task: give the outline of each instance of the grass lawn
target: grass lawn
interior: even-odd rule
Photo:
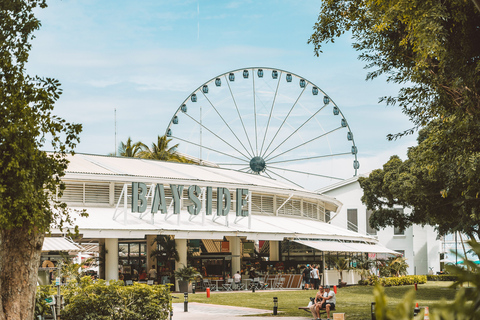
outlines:
[[[208,299],[205,292],[198,292],[195,294],[189,294],[189,302],[194,302],[214,304],[256,308],[269,310],[273,310],[273,297],[278,297],[278,310],[281,316],[301,316],[310,317],[310,314],[297,308],[301,306],[307,306],[310,297],[315,296],[315,290],[295,290],[273,291],[266,290],[253,293],[251,291],[233,292],[217,292],[213,291]],[[338,288],[336,312],[345,312],[349,319],[364,320],[371,320],[370,314],[371,302],[373,302],[373,286],[353,286],[339,289]],[[418,285],[418,290],[416,296],[416,301],[421,306],[428,306],[432,309],[441,302],[442,298],[452,301],[454,298],[456,290],[448,288],[453,282],[426,282],[428,284]],[[400,302],[405,293],[415,286],[410,286],[388,287],[385,288],[388,303],[393,306]],[[173,294],[181,299],[175,299],[174,302],[184,302],[183,294]]]

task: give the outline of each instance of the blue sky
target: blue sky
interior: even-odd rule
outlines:
[[[114,108],[117,114],[117,143],[129,138],[149,144],[164,132],[173,114],[188,95],[207,80],[233,69],[249,67],[272,67],[290,71],[315,83],[331,97],[341,109],[355,135],[355,141],[359,151],[360,173],[380,167],[394,153],[404,158],[407,147],[415,143],[414,136],[391,142],[386,141],[385,134],[398,132],[410,127],[408,120],[398,108],[377,104],[380,96],[394,94],[399,87],[387,83],[382,79],[366,82],[363,62],[357,60],[358,53],[351,48],[351,41],[347,35],[324,47],[324,54],[315,58],[312,45],[306,44],[319,11],[320,1],[186,1],[62,0],[51,0],[48,8],[37,12],[43,26],[36,34],[28,68],[28,73],[57,78],[61,82],[64,92],[57,105],[56,113],[70,121],[84,124],[77,153],[107,154],[115,150],[114,123]]]

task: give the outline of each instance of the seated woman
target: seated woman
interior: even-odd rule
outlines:
[[[319,311],[325,300],[324,295],[324,290],[323,286],[319,286],[319,290],[316,294],[315,298],[311,306],[310,305],[310,310],[314,319],[320,319],[320,316]]]

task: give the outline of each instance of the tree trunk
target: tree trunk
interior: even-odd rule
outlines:
[[[8,230],[0,230],[0,320],[34,320],[35,297],[40,256],[44,238],[44,234],[33,231],[29,233],[27,227],[21,227]]]

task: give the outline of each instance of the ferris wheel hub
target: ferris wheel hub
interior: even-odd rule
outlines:
[[[256,156],[250,160],[250,167],[252,171],[258,174],[259,173],[264,172],[266,168],[266,164],[264,159],[262,157]]]

